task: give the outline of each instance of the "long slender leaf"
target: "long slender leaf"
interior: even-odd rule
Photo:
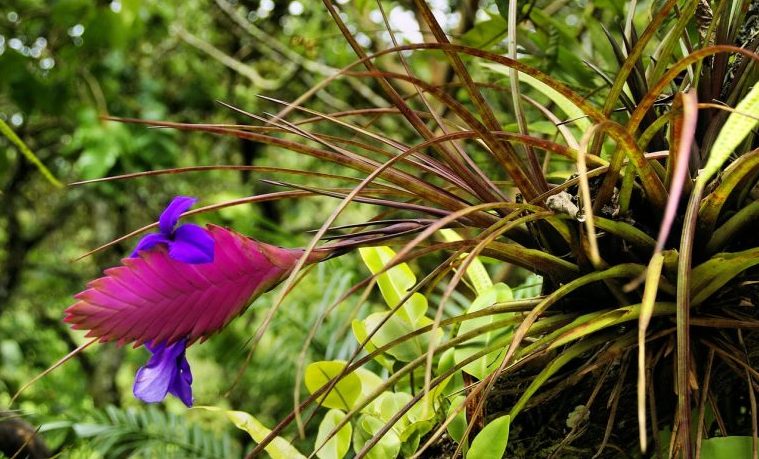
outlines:
[[[56,187],[61,188],[64,186],[49,170],[7,124],[3,119],[0,119],[0,133],[6,137],[11,143],[15,145],[25,158],[34,165],[47,180],[49,182]]]

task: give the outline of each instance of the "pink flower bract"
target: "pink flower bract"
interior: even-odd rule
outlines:
[[[154,345],[165,343],[171,344],[186,337],[188,345],[199,339],[203,340],[222,328],[243,311],[258,296],[274,287],[288,275],[303,253],[301,249],[285,249],[257,242],[230,230],[209,224],[206,229],[214,241],[215,253],[212,263],[190,264],[171,259],[165,246],[160,245],[139,253],[139,257],[122,259],[123,265],[105,270],[105,276],[90,282],[87,289],[75,296],[78,301],[66,310],[65,321],[72,324],[74,329],[89,330],[88,337],[97,337],[102,342],[117,341],[121,344],[135,342],[135,347],[147,343]]]

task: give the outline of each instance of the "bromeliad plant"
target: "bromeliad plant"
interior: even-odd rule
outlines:
[[[284,108],[269,118],[235,110],[258,121],[253,125],[204,125],[139,121],[147,124],[233,136],[289,150],[356,171],[365,178],[284,169],[247,167],[277,174],[297,174],[328,181],[329,186],[269,182],[293,189],[215,206],[308,196],[331,196],[342,200],[303,251],[274,248],[219,227],[173,229],[179,214],[175,207],[162,218],[160,233],[144,239],[137,254],[93,284],[67,312],[67,320],[99,339],[147,345],[155,355],[137,377],[135,395],[154,402],[170,391],[189,404],[189,374],[183,347],[207,337],[241,312],[254,297],[279,282],[286,283],[252,342],[257,343],[304,265],[359,246],[396,245],[396,253],[387,248],[361,249],[372,276],[344,296],[363,291],[362,303],[377,282],[388,306],[351,324],[359,345],[349,360],[316,362],[304,370],[309,398],[296,397],[296,410],[271,431],[257,429],[255,453],[282,447],[282,431],[295,420],[302,432],[318,404],[328,408],[314,449],[319,457],[343,457],[350,437],[359,458],[468,453],[469,457],[502,456],[511,430],[510,454],[559,456],[584,433],[600,456],[612,445],[629,452],[638,447],[686,457],[698,456],[704,437],[753,434],[756,452],[759,375],[755,364],[757,315],[756,270],[759,246],[750,230],[759,215],[755,187],[759,175],[757,53],[759,38],[747,32],[746,1],[667,1],[651,10],[648,23],[639,31],[633,1],[621,34],[590,23],[588,32],[608,41],[615,60],[578,68],[580,60],[556,38],[577,34],[537,8],[523,10],[512,0],[491,21],[505,26],[508,46],[453,43],[424,0],[415,0],[414,8],[433,38],[429,42],[398,45],[388,26],[394,46],[368,55],[331,1],[324,6],[360,59],[291,103],[266,98]],[[310,97],[342,78],[356,79],[381,90],[389,105],[324,114],[304,106]],[[514,287],[525,271],[541,276],[540,293],[520,299],[505,283],[493,283],[481,258]],[[371,221],[336,227],[333,222],[351,202],[377,206],[381,212]],[[427,81],[414,71],[420,59],[443,59],[452,79]],[[417,283],[406,262],[438,260]],[[564,83],[536,66],[559,68],[573,80]],[[522,43],[530,57],[517,60],[517,43]],[[392,59],[402,71],[383,70]],[[194,169],[148,172],[153,175]]]

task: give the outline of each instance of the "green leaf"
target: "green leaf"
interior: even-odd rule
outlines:
[[[0,133],[8,139],[22,153],[24,157],[34,165],[50,183],[59,188],[63,187],[63,186],[37,157],[4,121],[0,118]]]
[[[447,371],[452,368],[455,364],[455,360],[454,356],[455,352],[455,348],[450,348],[443,352],[439,359],[437,369],[437,373],[441,374]]]
[[[320,397],[321,404],[328,408],[334,408],[347,411],[353,408],[356,402],[362,394],[362,388],[361,379],[356,373],[352,372],[344,376],[332,389],[329,393]],[[336,377],[341,374],[346,365],[345,361],[322,361],[312,363],[306,368],[305,375],[305,384],[310,393],[314,393],[322,387],[328,384]]]
[[[359,377],[361,385],[361,392],[362,396],[366,397],[372,394],[377,388],[383,384],[382,378],[370,371],[364,368],[358,368],[352,373]]]
[[[391,459],[397,457],[401,447],[401,442],[396,432],[392,428],[369,450],[365,457],[369,459]],[[353,446],[355,451],[359,452],[363,447],[372,437],[377,432],[384,426],[384,422],[374,416],[368,415],[362,415],[358,420],[353,439]]]
[[[77,168],[81,170],[81,177],[84,181],[103,177],[113,166],[119,158],[119,153],[110,142],[105,141],[95,147],[85,150],[78,159],[76,163]]]
[[[377,347],[381,347],[418,329],[433,323],[432,319],[422,316],[416,322],[416,326],[394,314],[384,323],[374,335],[371,340],[372,344]],[[428,347],[429,331],[423,334],[402,342],[390,348],[386,352],[397,360],[404,362],[410,362],[426,351]],[[372,314],[364,320],[364,326],[366,330],[371,331],[378,327],[382,322],[389,312]],[[435,330],[436,343],[442,338],[443,332],[441,328]]]
[[[476,293],[481,294],[492,287],[493,283],[485,267],[478,257],[473,259],[467,268],[466,274],[470,281]],[[462,239],[460,235],[454,231],[449,229],[444,229],[439,232],[447,242],[452,242],[461,241]],[[459,258],[465,258],[469,254],[464,253]]]
[[[452,439],[458,443],[461,443],[467,427],[466,410],[462,409],[452,420],[447,427],[447,432]],[[462,395],[457,395],[451,400],[451,404],[446,414],[447,418],[465,401],[466,397]]]
[[[525,73],[519,73],[519,82],[527,84],[543,94],[563,111],[568,119],[572,119],[578,128],[582,131],[589,129],[592,124],[585,114],[575,103],[548,85]],[[508,76],[511,69],[501,64],[486,62],[480,64],[490,70]]]
[[[437,403],[441,398],[450,381],[453,379],[453,375],[451,375],[422,397],[408,412],[406,416],[411,424],[415,424],[421,422],[430,421],[434,419],[436,415],[436,408],[440,405]],[[401,439],[407,437],[405,431]]]
[[[720,170],[722,166],[733,152],[743,141],[757,124],[759,116],[759,84],[755,84],[746,96],[736,107],[736,111],[730,114],[713,144],[707,163],[699,173],[698,180],[707,181]]]
[[[511,290],[508,286],[499,282],[478,296],[468,308],[466,313],[472,313],[489,307],[497,303],[511,301],[513,297]],[[469,340],[455,349],[454,358],[457,363],[461,362],[485,347],[494,339],[496,334],[505,332],[513,327],[507,329],[487,332],[476,338]],[[496,350],[466,365],[463,371],[481,380],[497,369],[500,363],[499,355],[502,351]],[[512,313],[496,314],[480,317],[463,322],[459,328],[457,336],[468,333],[476,329],[510,317]]]
[[[401,300],[416,283],[416,277],[407,264],[403,263],[390,269],[378,276],[377,283],[389,308],[393,308],[399,304]],[[359,252],[364,262],[373,274],[380,273],[392,258],[397,254],[387,246],[381,247],[374,247],[360,248]],[[414,293],[397,313],[403,319],[414,325],[425,313],[428,307],[426,298],[418,293]]]
[[[364,348],[369,354],[378,348],[371,341],[367,342],[365,341],[368,336],[368,331],[365,323],[360,320],[354,320],[352,323],[352,330],[358,343],[366,343]],[[389,371],[393,369],[393,361],[383,354],[379,354],[373,359]]]
[[[505,451],[507,446],[511,419],[509,415],[505,415],[490,421],[474,439],[467,455],[467,459],[490,459],[503,457]]]
[[[242,411],[225,410],[217,407],[209,406],[199,406],[195,409],[201,409],[214,412],[221,412],[225,414],[229,420],[233,422],[236,427],[248,433],[255,442],[259,443],[265,439],[271,431],[250,414]],[[274,459],[295,459],[306,458],[300,452],[282,437],[276,437],[263,449]]]
[[[342,459],[351,447],[352,427],[350,423],[346,423],[324,446],[319,449],[316,454],[319,459]],[[325,416],[319,426],[316,442],[317,447],[323,444],[328,434],[345,418],[345,413],[336,409],[331,409]]]
[[[744,251],[732,253],[718,253],[705,262],[693,268],[692,273],[691,289],[693,297],[690,302],[694,306],[701,303],[723,286],[732,280],[742,272],[750,268],[759,264],[759,248],[753,248]]]
[[[411,394],[403,392],[399,392],[397,393],[389,393],[384,397],[382,399],[379,405],[380,415],[380,419],[386,422],[388,421],[402,409],[412,398]]]
[[[464,34],[461,38],[462,42],[473,47],[482,48],[487,48],[500,42],[506,35],[508,30],[506,21],[500,16],[493,15],[490,19],[478,23]]]
[[[749,436],[729,436],[727,437],[716,437],[703,440],[701,450],[701,459],[717,459],[740,458],[752,458],[753,438]]]

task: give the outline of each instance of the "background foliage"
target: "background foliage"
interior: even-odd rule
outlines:
[[[248,2],[229,13],[211,1],[183,1],[181,7],[166,2],[133,0],[106,2],[69,0],[53,2],[19,0],[0,4],[0,115],[57,177],[66,182],[159,168],[209,164],[246,164],[309,167],[305,161],[247,142],[147,128],[100,120],[100,115],[183,121],[233,122],[235,116],[214,101],[224,100],[253,111],[266,109],[258,94],[268,94],[285,99],[295,98],[321,75],[302,68],[335,66],[351,58],[347,47],[337,37],[316,3]],[[82,342],[82,337],[61,322],[61,311],[72,302],[71,295],[130,250],[130,241],[105,253],[74,262],[80,254],[154,219],[174,194],[198,195],[205,204],[271,191],[272,186],[261,183],[255,173],[219,172],[90,185],[85,188],[54,189],[4,137],[0,140],[0,406],[7,406],[10,396],[25,382]],[[244,344],[267,301],[264,297],[247,315],[207,345],[190,351],[197,379],[205,381],[194,390],[198,403],[254,407],[263,421],[272,424],[289,410],[295,358],[300,351],[299,340],[322,307],[355,276],[356,260],[345,259],[317,267],[306,287],[294,293],[289,308],[281,313],[239,386],[223,403],[220,399],[246,356]],[[130,394],[133,375],[148,353],[106,345],[82,354],[25,393],[17,407],[33,425],[60,422],[79,425],[122,423],[116,413],[147,413],[144,423],[163,425],[167,420],[139,405]],[[292,204],[269,203],[226,210],[205,219],[277,244],[294,247],[304,243],[303,231],[314,226],[322,201],[315,199]],[[226,431],[238,456],[242,437],[221,421],[205,420],[169,399],[165,409],[195,424],[219,438]],[[66,455],[103,447],[88,441],[93,431],[78,432],[81,442],[61,428],[41,434],[53,450],[63,449]],[[342,345],[327,327],[314,341],[313,351],[340,356]],[[265,81],[265,88],[202,50],[209,46]],[[333,103],[350,104],[354,94],[349,87],[324,97]],[[259,38],[253,37],[239,22],[258,28]]]
[[[201,123],[247,123],[246,117],[215,102],[222,101],[256,114],[277,112],[282,106],[259,95],[291,101],[356,58],[320,1],[189,0],[180,6],[155,0],[115,0],[111,2],[14,0],[0,6],[0,115],[58,179],[69,182],[164,168],[215,164],[273,166],[357,176],[338,166],[244,140],[105,121],[104,116]],[[279,190],[256,171],[221,170],[143,178],[56,189],[4,137],[0,140],[0,408],[8,404],[11,396],[25,382],[84,341],[60,322],[62,310],[71,303],[71,295],[130,250],[129,241],[77,262],[71,259],[153,220],[172,195],[196,195],[206,204]],[[147,353],[106,344],[88,350],[29,389],[16,406],[19,415],[41,429],[40,436],[62,457],[120,456],[241,457],[250,447],[249,438],[212,412],[185,409],[175,400],[147,409],[131,397],[132,377]],[[348,359],[357,346],[350,320],[382,316],[392,302],[376,293],[355,312],[350,301],[331,313],[304,351],[303,341],[326,308],[345,290],[368,274],[359,256],[350,255],[318,265],[288,297],[234,390],[227,391],[245,362],[248,341],[273,296],[265,296],[221,334],[188,352],[196,375],[195,396],[198,404],[245,410],[270,428],[291,411],[296,383],[304,392],[316,389],[298,379],[298,361],[325,362]],[[620,1],[520,1],[520,62],[539,68],[600,107],[617,68],[627,10]],[[197,219],[229,226],[267,242],[293,247],[308,243],[309,234],[335,207],[324,197],[229,208]],[[429,1],[437,19],[456,42],[501,54],[507,53],[506,1]],[[319,112],[390,106],[375,80],[348,77],[333,82],[307,104]],[[373,52],[393,46],[375,1],[338,2],[357,41]],[[489,81],[486,94],[504,131],[519,132],[504,67],[474,64],[469,70],[477,81]],[[429,41],[431,33],[409,1],[382,1],[391,26],[403,42]],[[538,295],[521,293],[536,282],[523,270],[491,263],[487,267],[495,283],[490,303]],[[416,385],[402,383],[355,426],[353,441],[367,442]],[[439,52],[406,55],[412,73],[437,86],[456,80]],[[417,134],[401,121],[384,115],[365,122],[398,141],[413,144]],[[483,293],[475,286],[453,294],[445,314],[471,312],[482,306],[473,299]],[[556,140],[556,127],[531,105],[526,111],[531,134]],[[583,424],[564,412],[567,430],[542,432],[542,439],[574,435],[577,424],[591,429],[590,436],[599,441],[605,425]],[[631,19],[633,27],[643,30],[662,1],[640,1]],[[304,438],[287,431],[296,448],[307,452],[323,434],[317,423],[309,423]],[[572,175],[572,163],[559,158],[551,162],[546,177],[558,184]],[[427,348],[423,340],[395,349],[390,357],[405,363]],[[374,216],[368,206],[353,206],[337,221],[348,223]],[[509,419],[498,418],[481,431],[500,438],[509,430]],[[409,264],[419,278],[436,267],[434,258]],[[371,369],[384,376],[393,371],[393,361],[377,359]],[[332,425],[348,406],[325,402]],[[385,451],[406,453],[390,434],[380,445]],[[442,283],[424,293],[431,303],[438,301],[446,286]],[[562,103],[545,95],[539,87],[529,94],[543,104]],[[399,60],[382,58],[383,68],[403,73]],[[323,123],[319,133],[345,135],[335,124]],[[514,453],[527,454],[529,438],[509,446]],[[680,23],[668,16],[657,42]],[[314,179],[288,175],[286,181],[314,185]],[[682,23],[687,34],[698,37],[698,23]],[[623,106],[639,95],[632,81]],[[476,162],[489,158],[475,147],[469,153]],[[426,425],[396,432],[400,436],[425,431]],[[262,432],[236,417],[254,438]],[[493,180],[508,179],[500,170],[487,170]],[[469,103],[464,89],[452,92],[461,103]],[[609,140],[600,153],[607,160],[614,148]],[[588,129],[591,123],[580,119],[572,129]],[[486,451],[489,444],[475,441],[471,449]],[[414,327],[432,323],[423,313]],[[557,444],[540,444],[547,456]],[[650,60],[653,73],[665,71]],[[433,420],[417,416],[422,424]]]

